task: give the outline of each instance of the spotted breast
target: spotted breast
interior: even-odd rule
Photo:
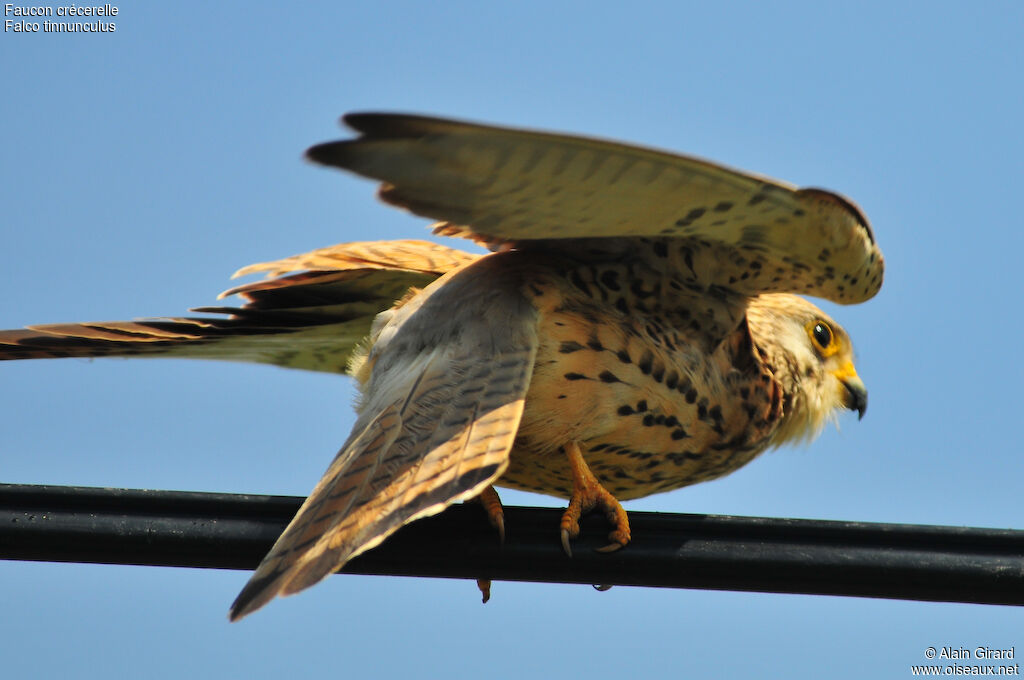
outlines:
[[[522,290],[538,310],[539,347],[518,435],[508,468],[496,484],[566,498],[572,494],[572,472],[558,442],[579,441],[590,469],[608,490],[621,499],[637,498],[722,476],[745,464],[768,446],[783,411],[781,390],[754,343],[744,318],[706,354],[708,309],[692,310],[692,294],[682,285],[674,293],[671,278],[647,265],[649,257],[607,262],[562,261],[531,272]]]

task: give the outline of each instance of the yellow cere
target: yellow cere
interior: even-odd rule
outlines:
[[[857,377],[857,373],[851,361],[845,361],[837,370],[833,371],[833,375],[840,380],[845,380]]]

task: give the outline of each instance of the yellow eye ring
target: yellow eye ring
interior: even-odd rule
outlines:
[[[835,335],[828,323],[822,320],[818,319],[807,324],[806,328],[808,335],[816,349],[824,356],[829,356],[836,353],[839,349]]]

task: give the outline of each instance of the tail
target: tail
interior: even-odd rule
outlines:
[[[374,317],[405,296],[411,288],[424,287],[443,274],[479,257],[424,241],[403,240],[341,244],[277,261],[252,265],[239,271],[236,276],[267,271],[267,280],[232,288],[219,297],[238,294],[247,301],[240,307],[202,307],[191,311],[227,315],[223,317],[186,317],[110,322],[33,325],[25,329],[0,331],[0,360],[76,357],[172,357],[265,363],[284,367],[327,372],[346,372],[354,348],[368,335]]]

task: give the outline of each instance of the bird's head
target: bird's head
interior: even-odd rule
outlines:
[[[825,423],[836,418],[836,413],[839,408],[857,411],[861,419],[867,409],[867,389],[855,370],[852,344],[846,331],[815,305],[801,297],[785,294],[765,294],[753,299],[748,310],[748,317],[751,333],[756,343],[765,352],[772,371],[782,386],[784,397],[784,416],[772,443],[809,441],[818,434]]]

